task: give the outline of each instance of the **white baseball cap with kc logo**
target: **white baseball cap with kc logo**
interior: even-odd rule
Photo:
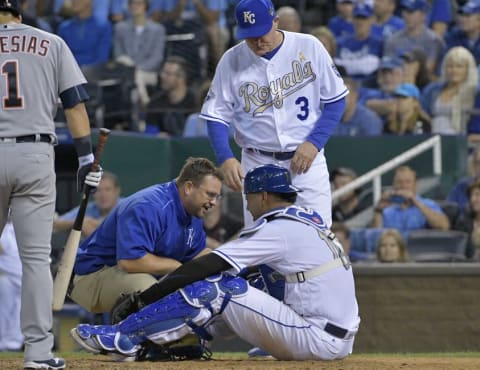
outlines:
[[[275,8],[270,0],[242,0],[237,5],[235,11],[237,23],[237,29],[236,33],[237,39],[255,38],[260,37],[266,34],[271,30],[273,21],[276,16]]]

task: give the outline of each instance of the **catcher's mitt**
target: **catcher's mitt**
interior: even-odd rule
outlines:
[[[149,341],[142,343],[142,347],[136,356],[135,361],[173,361],[192,360],[203,359],[207,360],[211,358],[212,353],[208,347],[207,342],[199,338],[197,335],[192,334],[184,337],[176,341],[163,345],[159,345]]]
[[[137,312],[146,305],[141,301],[140,296],[140,291],[131,293],[122,293],[115,303],[110,313],[110,321],[112,325],[118,323],[123,320],[128,316],[133,313]]]

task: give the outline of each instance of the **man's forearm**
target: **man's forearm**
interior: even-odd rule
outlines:
[[[122,259],[117,262],[121,270],[130,273],[148,273],[156,275],[164,275],[169,273],[173,271],[177,268],[182,265],[179,261],[171,258],[163,257],[156,256],[150,253],[148,253],[141,258],[135,259]]]

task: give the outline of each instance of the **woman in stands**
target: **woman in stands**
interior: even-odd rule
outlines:
[[[471,111],[475,104],[478,80],[478,73],[476,64],[473,56],[470,51],[463,47],[459,46],[449,50],[445,56],[442,63],[440,80],[432,83],[425,87],[422,93],[422,97],[421,101],[423,109],[432,117],[431,125],[432,129],[432,133],[445,134],[467,134],[467,125],[470,119]]]
[[[406,244],[400,232],[394,229],[388,229],[381,234],[378,240],[376,253],[377,255],[377,260],[380,262],[390,263],[397,262],[405,262],[409,261],[409,258],[406,247]]]

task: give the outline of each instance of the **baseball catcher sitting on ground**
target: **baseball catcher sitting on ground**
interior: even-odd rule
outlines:
[[[255,220],[254,225],[243,230],[238,239],[224,244],[209,254],[186,263],[143,292],[129,295],[114,308],[115,317],[124,319],[115,325],[96,325],[80,324],[70,332],[75,341],[88,351],[94,353],[113,353],[127,357],[135,357],[150,343],[168,347],[182,338],[196,334],[204,344],[214,338],[223,338],[236,335],[253,345],[261,348],[279,360],[331,360],[344,358],[351,353],[360,321],[351,266],[340,244],[315,211],[293,205],[300,190],[292,185],[289,170],[276,165],[269,164],[253,168],[246,174],[244,188],[248,209]],[[245,279],[232,275],[248,267],[266,264],[285,277],[284,303],[265,293],[249,285]]]

